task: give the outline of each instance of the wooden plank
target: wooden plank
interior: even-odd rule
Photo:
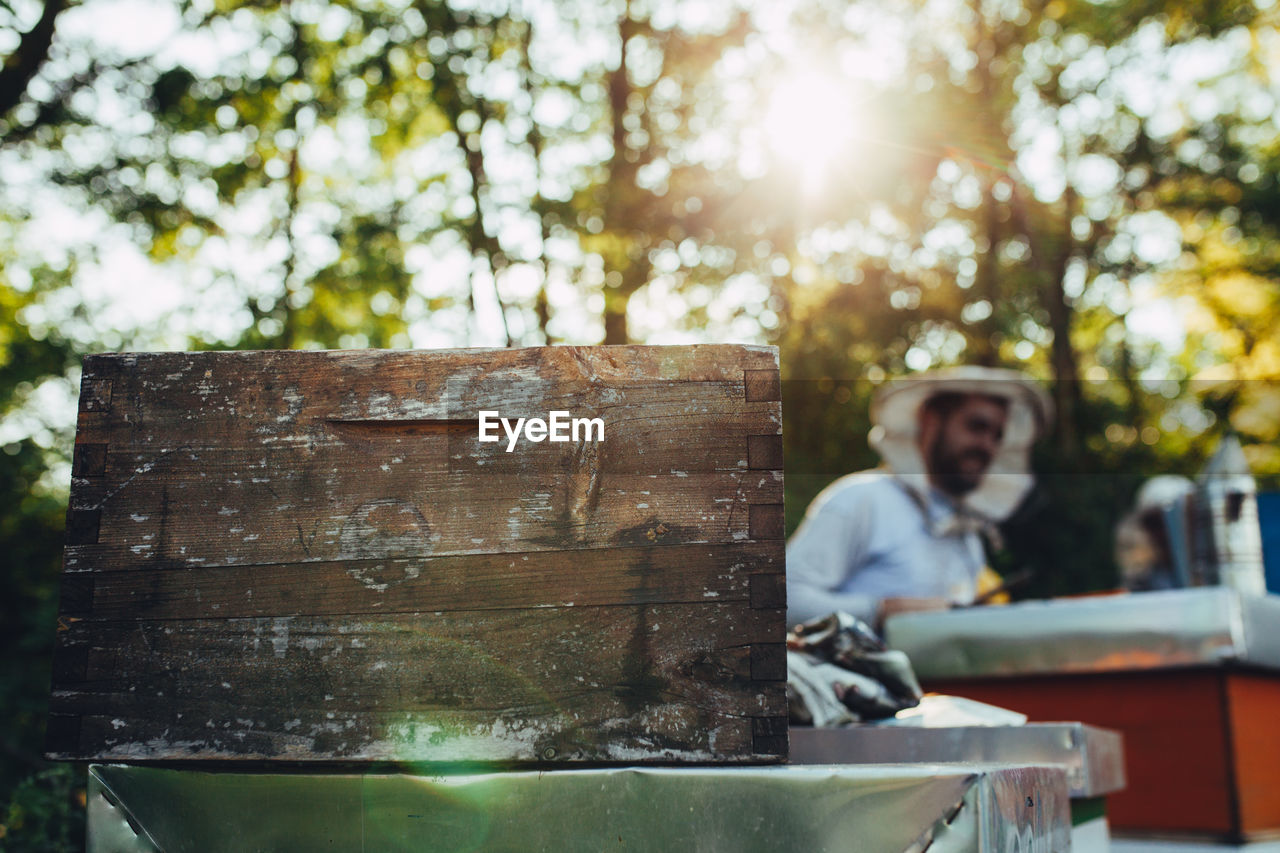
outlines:
[[[96,356],[85,360],[47,748],[56,757],[105,760],[413,760],[762,762],[786,757],[781,405],[775,349],[718,345],[399,352],[172,353]],[[508,418],[548,418],[553,411],[603,424],[601,441],[566,442],[479,440],[482,411]]]
[[[746,371],[776,371],[776,353],[769,348],[707,345],[698,347],[534,348],[524,350],[389,352],[160,353],[89,357],[85,363],[85,387],[91,399],[82,404],[78,441],[122,447],[181,446],[192,439],[191,425],[198,421],[201,438],[241,436],[248,433],[265,443],[324,441],[329,432],[320,425],[330,422],[407,422],[445,428],[450,419],[474,425],[480,409],[509,409],[511,417],[543,414],[553,407],[616,415],[616,421],[653,421],[658,407],[683,403],[713,416],[722,407],[768,414],[780,397],[757,393],[751,401],[746,398]]]
[[[568,605],[755,602],[762,572],[775,588],[784,576],[780,549],[765,542],[742,545],[691,545],[668,547],[626,547],[599,549],[582,554],[589,562],[568,562],[560,552],[466,555],[403,559],[338,561],[223,567],[134,569],[68,574],[66,578],[91,582],[88,591],[79,590],[77,615],[89,615],[88,597],[94,619],[173,619],[324,615],[388,614],[428,610],[537,608]],[[75,598],[64,591],[64,613]],[[785,602],[776,596],[768,600],[774,608]]]
[[[377,462],[371,466],[337,458],[332,465],[300,467],[307,459],[296,450],[280,448],[265,454],[249,469],[241,454],[205,453],[156,468],[104,497],[89,496],[89,506],[71,511],[94,514],[93,535],[66,553],[66,568],[71,571],[132,565],[224,565],[572,549],[634,544],[680,544],[751,541],[752,506],[780,504],[783,485],[780,471],[713,472],[696,475],[603,474],[595,478],[537,468],[502,478],[451,473],[436,475],[406,466]]]
[[[489,416],[495,441],[479,443],[480,411],[496,411],[514,424],[516,418],[546,417],[551,410],[563,410],[575,417],[601,418],[609,440],[599,443],[600,463],[608,470],[634,470],[642,460],[646,471],[665,464],[676,470],[730,470],[747,467],[748,438],[778,435],[777,405],[744,402],[735,383],[634,383],[617,389],[613,396],[543,386],[547,383],[497,388],[491,400],[424,402],[420,409],[378,413],[372,406],[354,407],[335,402],[314,403],[292,388],[276,399],[228,406],[221,416],[201,410],[199,398],[184,396],[139,414],[98,413],[92,430],[81,428],[79,447],[87,462],[106,448],[145,454],[135,464],[148,466],[170,451],[297,445],[309,449],[336,447],[375,453],[395,453],[397,444],[425,451],[438,470],[490,466],[517,468],[516,461],[533,453],[563,458],[573,452],[569,443],[519,443],[521,455],[509,450],[509,435]],[[671,459],[637,460],[636,456],[669,455]],[[294,411],[289,400],[303,401],[307,407]],[[716,431],[704,430],[709,421],[720,426]]]
[[[60,714],[84,714],[91,735],[90,716],[115,721],[97,757],[129,760],[172,757],[235,758],[305,754],[344,759],[457,760],[455,739],[493,759],[534,760],[552,742],[563,760],[624,760],[648,741],[661,746],[647,759],[678,758],[700,750],[719,758],[716,731],[732,720],[786,716],[783,681],[753,674],[752,659],[774,646],[774,611],[756,611],[744,621],[741,609],[726,604],[547,608],[516,611],[427,613],[342,621],[314,617],[184,621],[76,622],[62,637],[62,648],[88,647],[83,681],[55,683],[54,701]],[[432,741],[399,743],[388,721],[428,723],[446,719],[456,731]],[[229,732],[252,732],[252,756],[226,740]],[[695,635],[678,628],[692,618],[708,629]]]

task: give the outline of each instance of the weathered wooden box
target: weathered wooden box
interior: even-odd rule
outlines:
[[[47,747],[53,758],[129,760],[769,762],[786,757],[781,418],[777,355],[771,347],[714,346],[386,352],[167,353],[93,356],[85,359]],[[513,446],[497,417],[549,420],[556,439],[526,428]]]

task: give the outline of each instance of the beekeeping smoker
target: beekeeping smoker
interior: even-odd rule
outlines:
[[[909,610],[934,609],[972,602],[986,571],[982,535],[1016,508],[1035,483],[1028,467],[1031,446],[1051,420],[1052,404],[1042,388],[1017,371],[969,366],[953,368],[889,382],[877,393],[872,405],[870,443],[883,459],[882,467],[840,477],[815,498],[787,548],[789,619],[794,623],[842,610],[877,626],[888,615]]]

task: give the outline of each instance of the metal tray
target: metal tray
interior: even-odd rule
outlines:
[[[1125,787],[1122,740],[1118,732],[1078,723],[1040,723],[1021,726],[976,726],[930,727],[861,725],[842,728],[790,728],[791,764],[873,764],[889,762],[978,762],[1061,766],[1066,772],[1071,798],[1091,798],[1119,791]]]
[[[886,626],[888,644],[907,653],[920,679],[1132,670],[1237,664],[1280,670],[1280,596],[1246,596],[1226,588],[1199,588],[1079,599],[1026,602],[1005,606],[903,614],[889,619]]]
[[[657,851],[859,851],[863,853],[961,853],[1056,853],[1069,850],[1071,823],[1065,773],[1061,768],[977,765],[964,767],[921,765],[830,767],[618,768],[453,775],[218,773],[117,765],[92,765],[89,770],[88,849],[91,853],[270,850],[275,851],[598,851],[606,849]]]

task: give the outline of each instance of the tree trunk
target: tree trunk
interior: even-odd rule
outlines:
[[[281,337],[286,348],[299,348],[302,344],[301,333],[297,325],[294,298],[300,287],[297,281],[297,242],[295,230],[295,222],[299,206],[301,177],[299,155],[302,140],[297,121],[301,105],[295,102],[290,107],[285,118],[285,128],[293,132],[293,145],[288,155],[287,190],[287,208],[283,227],[287,250],[284,262],[284,287],[282,299],[283,313]],[[301,26],[290,3],[284,3],[290,19],[292,32],[290,52],[295,64],[291,80],[297,82],[304,81],[306,56],[303,46]],[[326,346],[335,347],[337,342],[320,342]]]
[[[991,305],[991,313],[979,323],[974,335],[970,336],[971,343],[975,345],[970,360],[980,365],[991,367],[998,363],[998,347],[995,339],[998,327],[997,311],[1001,303],[998,248],[1001,237],[999,205],[994,193],[994,187],[1001,178],[990,171],[991,165],[983,162],[975,151],[972,163],[980,170],[987,170],[985,177],[980,172],[983,194],[981,225],[987,241],[987,247],[979,261],[976,285],[976,292]],[[996,54],[993,38],[986,25],[983,16],[982,0],[973,0],[972,8],[977,28],[973,48],[978,58],[975,72],[978,76],[981,103],[986,114],[983,124],[988,127],[996,127],[999,123],[997,118],[988,114],[996,96],[990,61]]]
[[[1054,395],[1057,412],[1056,434],[1060,448],[1068,458],[1078,451],[1078,415],[1081,399],[1078,360],[1070,340],[1073,309],[1065,292],[1064,279],[1072,248],[1071,222],[1075,214],[1076,194],[1069,184],[1064,194],[1064,203],[1062,244],[1053,266],[1045,278],[1047,290],[1045,299],[1053,335],[1051,357],[1054,379]]]
[[[1068,458],[1078,450],[1078,415],[1081,403],[1078,360],[1070,339],[1073,309],[1065,292],[1064,279],[1075,245],[1071,230],[1071,223],[1076,211],[1076,197],[1074,189],[1068,186],[1064,194],[1064,205],[1061,222],[1061,232],[1055,238],[1047,233],[1053,218],[1047,210],[1042,218],[1046,224],[1042,230],[1037,230],[1021,188],[1015,185],[1011,201],[1011,208],[1017,227],[1028,241],[1031,265],[1041,283],[1043,303],[1048,314],[1052,340],[1050,358],[1054,382],[1053,393],[1056,411],[1055,433],[1059,447]]]
[[[56,18],[66,6],[65,0],[46,0],[41,16],[32,29],[23,35],[17,47],[0,68],[0,117],[6,115],[23,97],[32,78],[36,75],[48,56],[54,35]]]
[[[627,71],[627,43],[634,33],[635,25],[631,15],[631,2],[627,0],[623,16],[619,22],[620,53],[618,67],[609,73],[608,91],[613,149],[605,198],[605,229],[614,231],[629,246],[634,238],[630,233],[631,219],[626,198],[635,188],[636,164],[628,156],[627,133],[624,121],[632,88]],[[622,281],[613,289],[606,285],[604,315],[605,336],[603,344],[624,344],[630,340],[627,325],[627,304],[631,296],[644,282],[647,272],[638,281],[637,259],[634,252],[626,253],[618,252],[613,259],[614,270],[622,276]]]
[[[529,100],[528,129],[525,140],[530,150],[533,162],[534,192],[530,205],[532,212],[538,217],[539,227],[538,262],[541,279],[534,303],[534,310],[538,329],[543,343],[552,343],[549,328],[551,312],[547,290],[550,270],[546,252],[546,248],[550,238],[545,198],[541,192],[542,178],[542,157],[544,138],[534,116],[533,106],[535,102],[534,75],[530,54],[533,36],[533,24],[531,10],[525,9],[526,20],[522,35],[521,67],[523,74],[523,87]]]
[[[987,249],[980,258],[976,291],[991,305],[991,312],[985,320],[981,321],[971,341],[976,345],[971,360],[977,364],[989,367],[997,366],[998,355],[995,337],[997,326],[996,312],[1000,305],[1000,286],[998,278],[998,244],[1001,237],[998,204],[994,194],[994,180],[988,180],[984,182],[983,215],[983,226],[988,243]]]

